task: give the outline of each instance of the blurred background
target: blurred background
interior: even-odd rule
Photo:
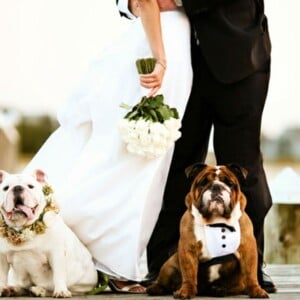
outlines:
[[[12,172],[19,172],[50,134],[57,128],[56,113],[61,104],[67,99],[92,61],[119,35],[124,34],[131,21],[120,17],[115,5],[115,1],[109,0],[0,0],[0,168]],[[296,29],[300,24],[299,14],[300,4],[299,0],[265,0],[265,5],[273,47],[272,58],[272,69],[270,87],[264,114],[261,139],[266,171],[275,204],[271,210],[266,221],[266,262],[300,263],[300,111],[299,107],[300,95],[299,73],[300,61],[300,37]],[[213,162],[212,146],[208,161]]]

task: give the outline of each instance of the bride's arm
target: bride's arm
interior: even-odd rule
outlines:
[[[166,66],[166,59],[162,36],[161,27],[160,16],[160,12],[158,4],[156,0],[135,0],[134,4],[135,8],[131,7],[132,11],[135,11],[137,8],[137,12],[141,19],[152,53],[157,62],[154,70],[151,74],[141,75],[140,78],[140,82],[143,87],[151,89],[148,96],[153,96],[158,90],[161,87]]]
[[[156,0],[136,0],[139,9],[141,20],[151,48],[154,57],[159,60],[165,60],[165,54],[161,31],[160,12],[158,5]]]

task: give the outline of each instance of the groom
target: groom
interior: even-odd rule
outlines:
[[[248,170],[248,178],[242,188],[248,200],[247,211],[254,225],[254,233],[257,241],[259,262],[258,271],[258,278],[261,285],[267,292],[271,293],[276,291],[274,284],[268,275],[263,272],[264,231],[264,219],[272,204],[272,201],[265,175],[260,147],[261,120],[268,89],[270,70],[270,56],[271,46],[269,36],[267,19],[264,13],[264,0],[157,0],[161,10],[172,10],[182,5],[190,20],[192,28],[192,59],[194,75],[192,90],[182,123],[182,137],[176,143],[175,149],[165,190],[163,204],[157,223],[147,248],[149,275],[149,279],[155,278],[162,264],[172,253],[180,237],[178,231],[180,218],[185,210],[184,199],[190,187],[184,173],[186,167],[196,162],[204,162],[207,154],[209,138],[212,127],[214,128],[214,150],[217,164],[237,163]],[[119,6],[122,15],[130,16],[128,10],[137,1],[119,0]]]

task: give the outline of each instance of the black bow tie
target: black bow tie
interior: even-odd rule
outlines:
[[[213,227],[217,227],[224,228],[224,227],[231,231],[231,232],[235,232],[237,230],[232,226],[228,225],[224,223],[217,223],[213,224],[207,224],[207,226]]]

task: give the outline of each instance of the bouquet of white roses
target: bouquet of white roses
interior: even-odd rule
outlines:
[[[170,108],[166,103],[165,105],[163,95],[157,95],[153,97],[142,97],[139,103],[133,107],[123,104],[121,106],[127,109],[131,109],[119,123],[119,129],[121,133],[123,141],[126,143],[127,150],[132,153],[145,157],[149,159],[158,157],[164,154],[174,143],[181,135],[180,130],[181,124],[176,108]],[[151,58],[146,59],[141,59],[137,60],[138,73],[151,73],[155,64],[155,60]]]

